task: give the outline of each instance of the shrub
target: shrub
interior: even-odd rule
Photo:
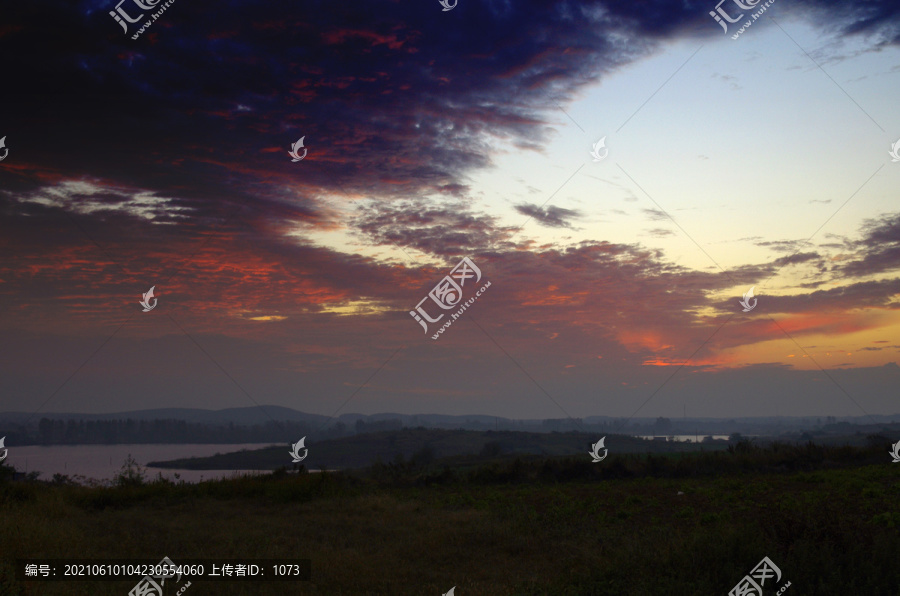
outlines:
[[[114,476],[113,482],[116,486],[123,487],[130,487],[141,486],[145,484],[145,471],[129,453],[119,473]]]

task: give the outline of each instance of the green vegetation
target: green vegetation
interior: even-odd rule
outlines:
[[[0,563],[0,595],[125,595],[135,582],[19,583],[13,580],[12,557],[149,558],[310,558],[313,581],[293,584],[195,581],[185,594],[440,595],[456,585],[456,596],[555,595],[671,595],[726,594],[764,556],[770,557],[792,584],[786,595],[900,594],[900,533],[900,466],[893,466],[880,439],[868,447],[831,447],[777,444],[761,448],[745,440],[721,452],[614,455],[595,465],[586,457],[500,456],[495,447],[481,446],[465,465],[451,464],[428,451],[356,472],[307,474],[279,470],[270,475],[191,484],[147,479],[145,471],[128,461],[112,487],[76,487],[60,476],[51,482],[0,480],[0,527],[4,556]]]

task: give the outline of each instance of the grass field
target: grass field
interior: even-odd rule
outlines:
[[[554,595],[725,595],[766,555],[782,570],[787,595],[900,595],[900,465],[894,466],[881,446],[866,448],[773,445],[762,450],[746,443],[722,453],[615,456],[593,465],[588,458],[509,459],[457,470],[437,460],[427,465],[402,460],[356,473],[276,474],[192,485],[142,480],[140,470],[124,469],[116,487],[92,487],[4,480],[0,486],[0,593],[7,595],[126,595],[136,582],[15,582],[11,560],[18,557],[183,559],[212,558],[304,558],[312,561],[312,581],[288,583],[193,582],[185,594],[441,595],[456,585],[455,596]]]

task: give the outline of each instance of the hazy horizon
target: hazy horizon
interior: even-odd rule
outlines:
[[[41,418],[53,418],[53,416],[78,416],[101,417],[118,415],[127,416],[140,414],[149,415],[159,412],[182,412],[216,414],[230,412],[237,416],[247,410],[266,409],[270,415],[273,408],[283,407],[270,404],[262,404],[261,406],[215,409],[171,407],[167,408],[132,410],[104,412],[43,412],[36,416],[30,411],[0,411],[0,421],[5,420],[1,417],[12,415],[26,419],[33,424]],[[889,414],[872,413],[856,416],[836,416],[818,413],[788,416],[708,417],[683,415],[670,417],[672,422],[701,420],[718,421],[736,420],[793,419],[807,420],[817,418],[832,418],[838,421],[858,421],[863,424],[870,423],[872,419],[900,419],[900,411]],[[356,417],[365,418],[399,416],[411,418],[420,417],[435,417],[484,419],[488,421],[496,418],[515,422],[519,421],[540,422],[545,420],[566,421],[568,418],[521,418],[484,414],[473,412],[465,414],[447,414],[436,412],[413,412],[409,413],[385,411],[368,414],[350,411],[341,413],[333,420]],[[618,420],[626,417],[597,414],[590,414],[574,419],[579,420],[603,419]],[[306,416],[330,419],[327,413],[312,412],[290,409],[296,413]],[[637,415],[627,419],[636,422],[645,422],[652,421],[659,417]],[[259,419],[266,421],[270,419],[279,420],[277,410],[271,418],[261,415]],[[200,418],[205,422],[213,422],[212,418],[208,419]],[[259,423],[247,419],[246,424]],[[13,421],[18,424],[24,421]],[[389,418],[375,418],[380,420]]]

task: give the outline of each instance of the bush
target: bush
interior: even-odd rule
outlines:
[[[55,473],[52,478],[51,483],[58,485],[73,485],[77,484],[67,475],[64,475],[59,473]]]
[[[123,487],[130,487],[143,486],[145,483],[145,471],[129,453],[119,473],[115,475],[113,481],[116,486]]]

